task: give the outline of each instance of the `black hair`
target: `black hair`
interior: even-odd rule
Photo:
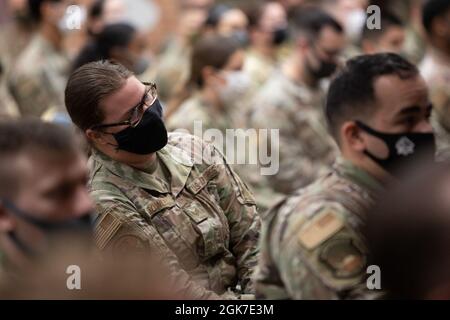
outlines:
[[[381,29],[374,28],[376,29],[371,29],[367,28],[366,24],[364,23],[361,40],[369,40],[376,41],[386,33],[389,29],[389,28],[394,26],[404,28],[404,23],[395,15],[387,11],[383,11],[381,15]]]
[[[191,62],[191,76],[189,82],[190,85],[194,85],[200,87],[202,87],[204,83],[202,76],[202,71],[204,67],[209,66],[217,69],[221,69],[226,65],[230,58],[240,47],[239,43],[234,38],[218,35],[210,35],[201,39],[197,42],[195,44],[192,51]]]
[[[96,18],[100,17],[103,13],[104,9],[105,0],[96,0],[91,6],[88,14],[90,18]]]
[[[408,79],[417,76],[419,72],[416,66],[400,56],[393,53],[378,53],[378,54],[358,56],[348,61],[344,67],[331,82],[328,92],[325,111],[327,121],[332,134],[336,137],[340,125],[345,121],[349,121],[363,117],[365,118],[373,113],[375,100],[374,83],[378,77],[386,75],[396,75],[403,79]]]
[[[344,32],[343,28],[333,17],[328,14],[323,10],[314,6],[298,7],[293,14],[291,22],[294,33],[298,35],[301,34],[306,36],[311,40],[318,38],[322,29],[328,26],[335,30],[336,32],[340,33]]]
[[[47,1],[50,2],[60,2],[63,0],[28,0],[28,10],[31,17],[34,21],[39,22],[40,22],[42,18],[41,9],[42,4]]]
[[[422,8],[422,22],[425,29],[428,34],[431,35],[433,30],[432,31],[432,26],[433,20],[437,17],[444,15],[450,8],[450,0],[427,0],[424,4]]]
[[[105,26],[104,28],[99,34],[94,36],[93,40],[84,47],[76,58],[73,64],[73,70],[74,70],[87,63],[102,60],[107,60],[111,58],[111,50],[114,48],[126,48],[132,40],[136,32],[135,28],[129,24],[125,23],[115,23]]]
[[[208,11],[208,15],[206,21],[205,20],[205,25],[209,26],[216,27],[221,19],[225,13],[232,9],[231,7],[225,4],[219,4],[214,6]]]

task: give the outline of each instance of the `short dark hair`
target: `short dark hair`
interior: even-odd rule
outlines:
[[[437,17],[444,15],[450,8],[450,1],[446,0],[426,0],[422,8],[422,22],[425,29],[429,36],[433,33],[432,26],[433,20]]]
[[[95,125],[100,124],[104,119],[104,114],[99,106],[100,100],[120,89],[125,83],[127,79],[134,74],[119,63],[104,60],[89,63],[82,66],[73,72],[69,78],[65,91],[65,104],[69,114],[74,124],[84,131]]]
[[[332,81],[329,88],[326,103],[325,112],[328,125],[334,137],[338,137],[338,130],[341,124],[345,121],[350,121],[360,118],[364,119],[374,113],[374,103],[376,99],[374,89],[374,82],[378,77],[386,75],[396,75],[402,79],[407,79],[415,77],[419,74],[418,68],[405,59],[398,55],[393,53],[378,53],[378,54],[358,56],[348,61],[345,66]]]
[[[46,122],[33,118],[22,118],[24,119],[6,120],[0,120],[0,198],[8,198],[14,196],[17,192],[20,186],[20,172],[14,169],[19,154],[28,153],[32,154],[40,152],[47,157],[51,157],[55,155],[71,155],[79,152],[83,152],[83,140],[75,133],[73,129],[65,126]]]
[[[202,87],[204,82],[202,75],[202,71],[204,67],[209,66],[218,69],[222,69],[226,64],[232,55],[240,48],[239,43],[230,37],[215,35],[209,35],[196,42],[193,48],[191,59],[191,70],[190,83],[200,87]]]
[[[111,49],[118,48],[126,48],[133,39],[136,34],[136,29],[131,24],[123,22],[107,24],[100,33],[96,35],[94,35],[92,41],[87,44],[81,51],[76,58],[73,64],[73,68],[74,70],[87,63],[95,61],[111,59]]]
[[[35,22],[40,22],[42,18],[41,7],[44,2],[60,2],[63,0],[28,0],[28,7],[29,13],[33,20],[37,21]]]
[[[374,28],[376,29],[371,29],[367,28],[366,24],[364,24],[362,34],[362,40],[367,40],[376,41],[384,35],[388,31],[390,27],[397,27],[404,28],[404,23],[395,15],[387,11],[383,11],[381,17],[381,29]]]
[[[296,36],[302,35],[305,36],[311,40],[314,40],[318,38],[322,29],[326,27],[330,27],[339,33],[343,33],[344,31],[342,26],[332,16],[328,14],[323,10],[317,7],[308,5],[306,6],[302,6],[298,8],[293,12],[291,22],[293,31]]]
[[[254,2],[247,5],[243,8],[243,10],[246,15],[248,19],[248,24],[250,28],[254,27],[258,27],[261,21],[261,19],[269,3],[273,1],[270,0],[263,0],[259,2]]]

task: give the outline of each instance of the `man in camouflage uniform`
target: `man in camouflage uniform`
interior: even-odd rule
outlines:
[[[378,54],[358,57],[349,61],[344,69],[331,84],[327,99],[326,114],[330,129],[339,145],[342,155],[334,164],[332,172],[320,178],[308,187],[301,189],[267,212],[263,218],[260,258],[255,281],[257,297],[272,299],[358,299],[375,297],[379,292],[367,290],[365,278],[368,252],[364,241],[358,229],[366,222],[365,210],[375,202],[378,194],[385,184],[399,177],[399,168],[403,168],[409,163],[416,163],[417,156],[426,155],[428,161],[432,161],[434,154],[434,139],[428,119],[430,110],[426,85],[415,66],[396,54]]]
[[[14,67],[10,70],[9,79],[9,84],[12,94],[16,101],[22,115],[45,116],[64,113],[64,100],[63,93],[69,70],[69,61],[62,49],[63,34],[60,29],[61,23],[58,19],[62,19],[65,13],[66,5],[65,1],[34,0],[30,2],[30,11],[37,22],[39,26],[39,30],[33,37],[31,41],[18,58]]]
[[[432,121],[435,132],[438,149],[438,158],[441,160],[450,160],[450,33],[449,29],[450,9],[450,3],[446,1],[432,0],[425,3],[423,10],[423,22],[430,44],[425,57],[420,66],[421,72],[430,87],[431,102],[433,103],[434,109]]]
[[[165,259],[181,291],[196,299],[233,298],[238,296],[232,292],[239,284],[241,293],[253,293],[251,275],[257,259],[257,246],[260,224],[256,211],[253,197],[244,184],[214,147],[203,143],[200,139],[184,134],[172,134],[168,137],[162,118],[162,109],[156,94],[156,87],[151,84],[142,84],[123,66],[106,62],[94,62],[81,67],[71,75],[66,90],[66,104],[70,115],[75,124],[83,130],[94,147],[91,162],[91,193],[97,204],[96,240],[98,247],[119,257],[128,251],[146,252],[152,250]]]
[[[80,139],[69,130],[55,124],[46,123],[36,119],[14,120],[0,121],[0,147],[2,151],[0,157],[0,270],[12,276],[36,263],[36,257],[44,257],[62,242],[56,240],[56,236],[62,236],[69,231],[71,236],[80,236],[87,235],[90,240],[92,232],[90,215],[93,209],[93,203],[88,193],[86,182],[88,173],[87,160]]]
[[[296,49],[288,61],[267,82],[260,90],[254,100],[250,118],[250,127],[265,129],[279,129],[280,141],[259,141],[267,145],[274,144],[274,150],[279,151],[280,159],[280,167],[277,174],[269,177],[271,184],[275,191],[287,194],[298,188],[306,185],[313,181],[327,166],[331,164],[337,153],[335,145],[327,131],[323,115],[323,93],[319,85],[320,80],[331,75],[335,71],[337,56],[342,48],[343,38],[343,32],[341,26],[332,18],[319,9],[311,8],[299,12],[293,21],[296,31]]]

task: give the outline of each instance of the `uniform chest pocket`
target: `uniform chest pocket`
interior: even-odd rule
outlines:
[[[224,251],[228,247],[229,237],[229,229],[228,222],[222,209],[219,202],[220,200],[214,179],[218,174],[218,170],[217,165],[211,165],[199,176],[188,184],[185,188],[189,191],[189,195],[193,199],[183,207],[184,212],[188,215],[193,222],[197,230],[203,239],[203,243],[200,250],[204,259],[208,259]]]
[[[199,240],[197,243],[198,255],[203,260],[207,260],[224,252],[226,245],[226,240],[227,226],[224,225],[219,217],[218,217],[216,212],[211,212],[211,210],[203,205],[195,199],[188,205],[182,208],[184,212],[190,219],[194,229],[199,236]]]

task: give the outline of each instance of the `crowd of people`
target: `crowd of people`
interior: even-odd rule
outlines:
[[[2,5],[0,20],[0,297],[18,298],[249,299],[374,299],[393,298],[450,299],[449,236],[450,84],[450,0],[263,0],[241,1],[197,0],[8,0]],[[83,271],[81,291],[66,288],[66,268],[73,263]],[[368,286],[369,266],[381,269],[381,286]]]

